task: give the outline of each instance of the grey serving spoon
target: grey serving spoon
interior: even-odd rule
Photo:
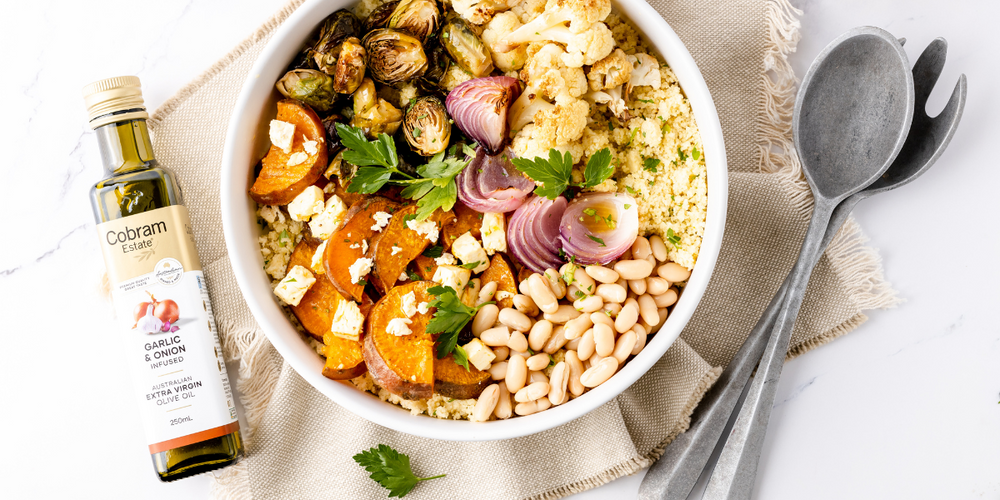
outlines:
[[[666,447],[662,456],[649,470],[640,487],[639,498],[643,500],[682,500],[687,498],[699,478],[720,438],[738,400],[763,352],[768,337],[791,279],[789,275],[740,349],[695,410],[690,427]],[[925,110],[927,98],[938,80],[946,60],[947,44],[943,38],[937,38],[923,51],[913,67],[915,103],[911,127],[902,150],[882,177],[870,186],[844,200],[835,210],[820,247],[827,247],[856,204],[867,197],[905,185],[931,167],[947,146],[959,123],[965,103],[967,85],[965,75],[961,75],[945,108],[935,117],[928,116]]]

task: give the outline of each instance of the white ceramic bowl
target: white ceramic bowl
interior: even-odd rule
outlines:
[[[676,34],[644,0],[617,0],[615,5],[641,32],[671,66],[691,104],[703,140],[708,180],[708,205],[707,222],[699,258],[686,287],[669,318],[644,349],[607,382],[570,402],[533,415],[483,423],[447,420],[413,415],[400,407],[384,402],[346,382],[337,382],[321,376],[323,361],[295,330],[272,294],[257,243],[258,230],[254,203],[247,195],[254,165],[266,149],[268,143],[266,124],[273,115],[277,93],[273,86],[315,27],[331,12],[355,4],[353,0],[310,0],[294,12],[276,32],[252,68],[238,98],[229,124],[223,157],[221,199],[224,231],[233,270],[248,305],[256,319],[280,354],[305,380],[340,406],[379,425],[411,434],[435,439],[467,441],[504,439],[528,435],[558,426],[583,415],[613,398],[629,387],[659,359],[681,333],[703,295],[716,262],[722,239],[727,203],[727,166],[720,122],[709,91],[695,62]]]

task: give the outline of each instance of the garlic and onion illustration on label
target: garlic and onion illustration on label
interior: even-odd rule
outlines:
[[[169,299],[158,301],[152,293],[146,291],[150,298],[149,302],[141,302],[135,306],[133,313],[135,324],[132,328],[137,329],[142,333],[151,334],[173,332],[179,331],[179,327],[175,324],[179,318],[179,308],[176,302]]]

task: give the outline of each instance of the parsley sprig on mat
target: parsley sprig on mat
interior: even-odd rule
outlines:
[[[411,491],[419,481],[423,481],[442,477],[446,474],[423,478],[418,478],[412,471],[409,461],[409,457],[384,444],[381,444],[368,450],[360,452],[352,457],[355,461],[370,473],[370,478],[374,480],[389,491],[389,497],[402,497]]]

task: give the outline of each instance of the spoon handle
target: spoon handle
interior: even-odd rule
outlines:
[[[707,486],[704,499],[750,499],[758,461],[784,360],[786,355],[794,323],[813,269],[823,249],[822,245],[833,215],[835,204],[826,198],[817,198],[812,217],[797,263],[790,274],[791,280],[781,309],[775,322],[775,326],[745,400]]]

